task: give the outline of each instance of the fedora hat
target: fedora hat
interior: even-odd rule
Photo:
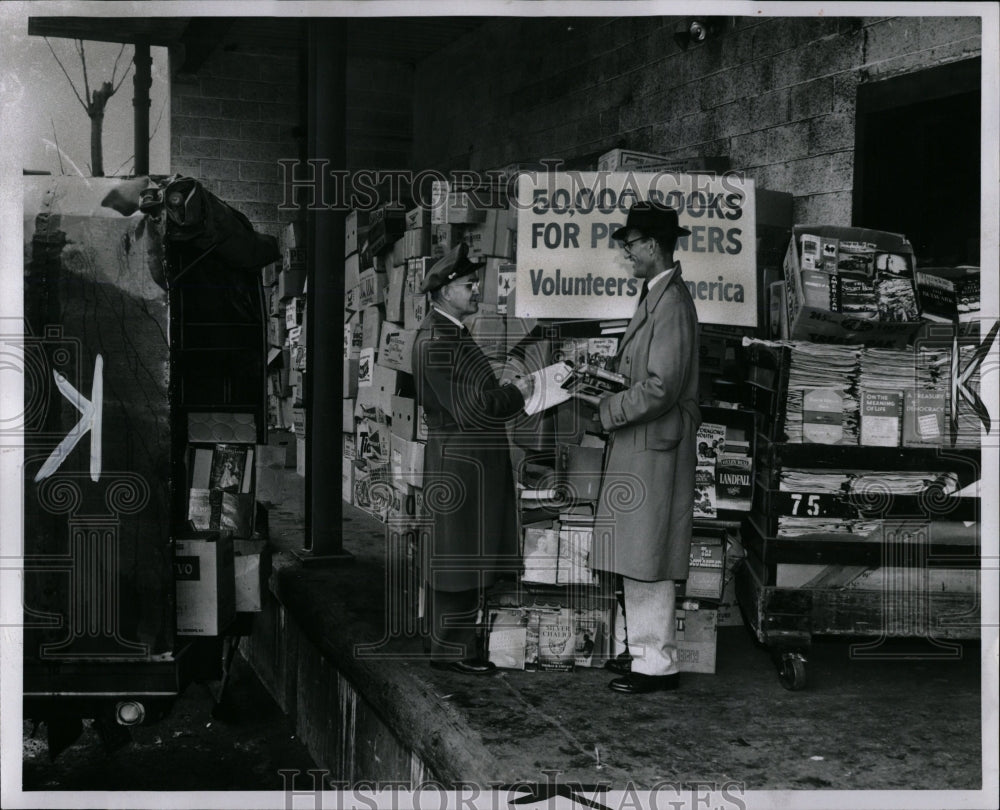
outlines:
[[[630,208],[625,226],[618,229],[612,234],[612,238],[620,241],[625,239],[626,233],[630,230],[635,230],[647,236],[662,237],[668,239],[690,234],[689,230],[679,226],[677,211],[662,203],[654,200],[636,202]]]

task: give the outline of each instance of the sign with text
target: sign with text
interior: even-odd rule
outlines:
[[[675,252],[702,323],[757,326],[756,225],[753,181],[734,175],[706,175],[665,172],[651,173],[567,172],[520,176],[518,187],[518,230],[515,316],[525,318],[630,318],[636,308],[642,281],[632,276],[630,262],[611,234],[625,223],[629,208],[638,201],[656,199],[678,210],[680,224],[692,233],[679,238]]]

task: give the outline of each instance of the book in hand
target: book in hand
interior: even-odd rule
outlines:
[[[593,397],[600,398],[609,393],[615,393],[629,388],[629,381],[626,376],[616,372],[610,371],[596,364],[586,363],[577,365],[572,368],[570,377],[563,382],[563,387],[573,396]]]
[[[568,400],[573,395],[565,389],[565,384],[571,377],[572,368],[567,362],[558,362],[537,371],[531,375],[534,384],[532,392],[525,402],[524,409],[526,414],[533,415]]]

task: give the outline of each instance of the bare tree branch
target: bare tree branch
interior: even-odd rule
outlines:
[[[65,174],[62,157],[62,153],[58,143],[58,138],[53,118],[50,117],[50,119],[53,131],[53,137],[56,151],[60,167],[60,174]]]
[[[88,74],[87,69],[84,44],[82,40],[78,39],[76,41],[78,53],[80,57],[85,87],[85,95],[88,105],[88,115],[90,111],[89,106],[92,100],[92,95],[89,86]]]
[[[44,39],[57,63],[67,79],[72,89],[78,100],[89,115],[89,109],[87,104],[81,97],[72,79],[69,75],[58,56],[52,47],[47,37]]]
[[[132,64],[131,61],[119,81],[115,84],[115,78],[120,57],[122,56],[126,46],[123,44],[117,56],[116,57],[112,73],[111,81],[113,86],[112,95],[116,92],[127,77]]]

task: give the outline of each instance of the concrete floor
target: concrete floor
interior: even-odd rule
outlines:
[[[445,716],[462,730],[464,752],[480,750],[483,757],[466,756],[462,777],[480,782],[545,781],[545,771],[560,771],[560,780],[648,789],[660,781],[740,783],[748,790],[979,790],[983,781],[979,643],[961,645],[956,659],[933,659],[941,650],[918,640],[889,642],[878,657],[856,658],[849,641],[815,639],[808,664],[810,682],[806,691],[790,692],[781,686],[770,658],[743,627],[719,628],[716,675],[684,674],[678,692],[626,697],[606,689],[610,676],[602,670],[582,669],[572,673],[505,671],[487,680],[433,671],[419,658],[417,640],[401,638],[390,642],[402,658],[365,671],[366,680],[382,678],[428,696],[431,711],[426,724]],[[344,546],[357,557],[351,569],[288,571],[301,602],[323,602],[323,610],[310,614],[316,622],[331,617],[330,644],[346,631],[353,641],[377,640],[381,594],[372,595],[370,582],[379,580],[384,550],[382,524],[345,504]],[[279,546],[301,544],[301,495],[294,479],[282,475],[271,513],[272,534]],[[381,685],[365,685],[377,696]]]

